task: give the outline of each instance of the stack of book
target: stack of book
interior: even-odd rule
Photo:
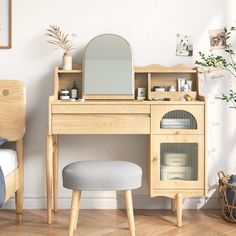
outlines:
[[[161,120],[161,128],[170,129],[187,129],[191,128],[190,123],[190,119],[167,119],[165,118]]]

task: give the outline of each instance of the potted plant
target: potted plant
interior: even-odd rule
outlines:
[[[208,73],[212,71],[212,69],[221,69],[227,71],[235,80],[236,78],[236,72],[235,53],[233,49],[232,43],[230,41],[232,34],[232,33],[236,31],[236,27],[232,26],[233,27],[225,28],[227,27],[224,28],[226,44],[224,49],[222,50],[225,52],[223,56],[222,55],[214,54],[207,55],[201,52],[199,52],[200,60],[195,62],[196,66],[197,65],[204,69],[203,70],[204,73]],[[236,107],[236,92],[231,89],[228,94],[222,94],[220,97],[216,97],[216,98],[230,103],[233,104],[233,107]]]
[[[52,39],[48,40],[49,43],[54,45],[58,47],[63,50],[64,54],[63,53],[62,64],[62,69],[65,70],[72,70],[72,56],[70,53],[74,48],[74,47],[68,35],[61,30],[59,26],[55,25],[50,25],[48,29],[47,30],[47,36],[51,38]]]

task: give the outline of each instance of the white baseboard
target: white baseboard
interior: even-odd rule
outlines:
[[[107,198],[96,198],[86,197],[81,199],[81,209],[125,209],[125,203],[122,195],[117,197]],[[170,200],[166,198],[160,197],[155,198],[151,198],[147,195],[134,195],[133,198],[134,209],[170,209]],[[219,206],[217,198],[212,198],[208,199],[202,198],[191,198],[183,200],[183,209],[219,209]],[[24,200],[24,209],[46,209],[46,198],[42,197],[43,198],[35,197],[26,197]],[[67,198],[58,198],[58,205],[59,209],[70,209],[70,204],[71,199],[66,197]],[[10,199],[4,206],[5,209],[15,209],[15,204],[14,199]]]

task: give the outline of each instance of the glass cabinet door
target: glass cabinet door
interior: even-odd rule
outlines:
[[[154,105],[153,112],[153,120],[154,134],[204,134],[204,105],[171,105],[173,106],[165,105],[161,105],[156,107]]]
[[[168,135],[155,135],[154,138],[153,177],[153,181],[155,188],[162,189],[186,189],[184,188],[193,189],[202,189],[204,185],[204,150],[203,148],[204,136],[200,135],[178,135],[174,136]]]

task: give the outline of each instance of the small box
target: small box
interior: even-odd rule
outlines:
[[[145,99],[146,97],[146,89],[144,88],[137,88],[137,99]]]
[[[187,153],[165,153],[164,156],[164,165],[169,166],[183,167],[188,165],[188,157]]]
[[[193,172],[192,167],[186,166],[188,167],[181,167],[169,166],[161,165],[161,180],[193,180]]]

